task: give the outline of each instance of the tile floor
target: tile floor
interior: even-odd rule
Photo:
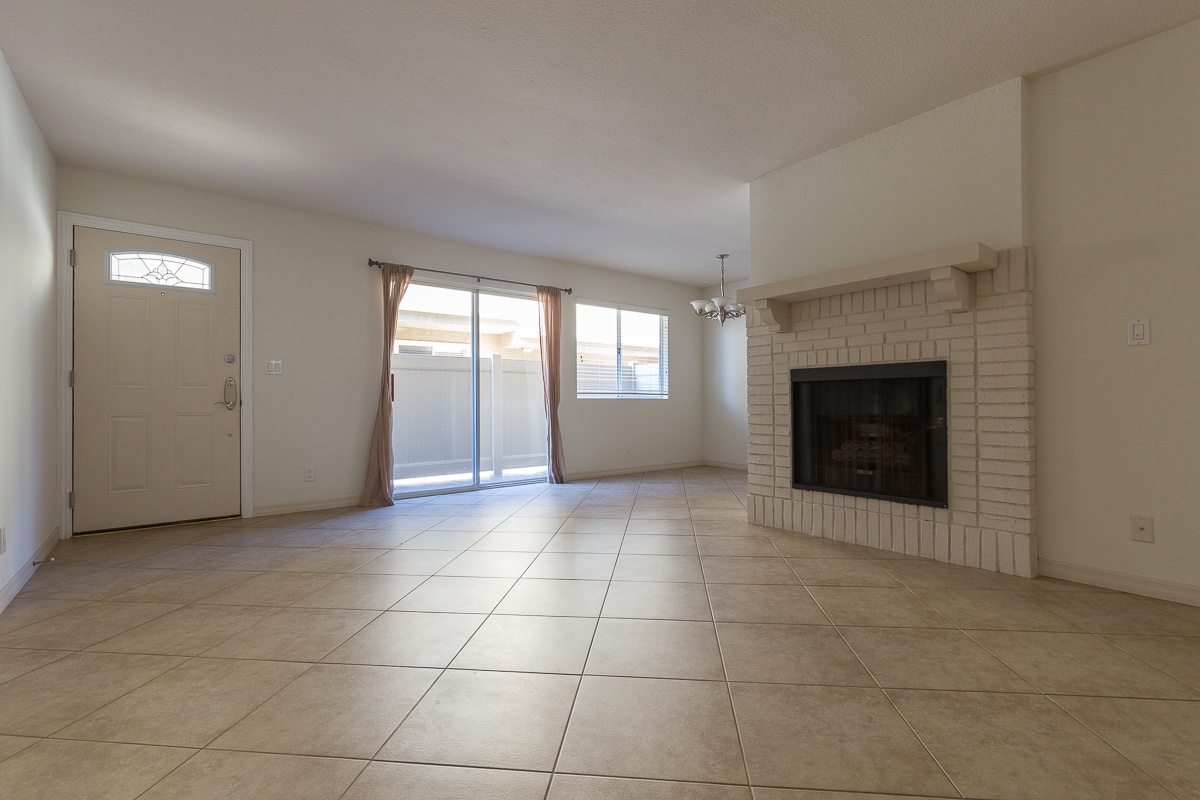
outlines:
[[[1200,798],[1200,609],[1055,581],[1018,579],[747,525],[744,472],[693,469],[550,487],[541,485],[412,500],[386,510],[353,509],[78,538],[62,544],[0,618],[0,793],[5,798],[251,798],[378,800],[384,798],[862,800],[889,796],[995,798]]]

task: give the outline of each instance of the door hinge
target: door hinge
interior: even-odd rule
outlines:
[[[71,248],[70,253],[70,266],[75,267],[76,261],[75,250]]]
[[[74,492],[72,491],[68,494],[69,508],[74,509],[75,499]]]
[[[73,388],[75,385],[74,371],[72,369],[69,373],[69,386]]]

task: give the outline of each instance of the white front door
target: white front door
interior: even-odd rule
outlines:
[[[235,249],[76,226],[74,230],[74,532],[87,532],[238,515],[240,508],[239,346],[240,342],[240,252]]]

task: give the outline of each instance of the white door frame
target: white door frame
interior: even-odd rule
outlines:
[[[58,333],[58,401],[60,485],[62,489],[60,513],[61,539],[70,538],[73,532],[73,515],[69,500],[73,485],[73,390],[70,384],[70,372],[73,362],[73,268],[70,263],[73,246],[73,227],[78,226],[232,248],[240,251],[240,429],[240,504],[242,517],[253,517],[253,471],[252,312],[253,262],[251,241],[88,215],[59,211],[57,215],[57,250],[56,255],[59,328]]]

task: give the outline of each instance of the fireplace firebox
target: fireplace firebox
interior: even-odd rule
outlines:
[[[820,491],[946,508],[948,494],[946,361],[933,361],[858,366],[792,369],[793,488]]]

